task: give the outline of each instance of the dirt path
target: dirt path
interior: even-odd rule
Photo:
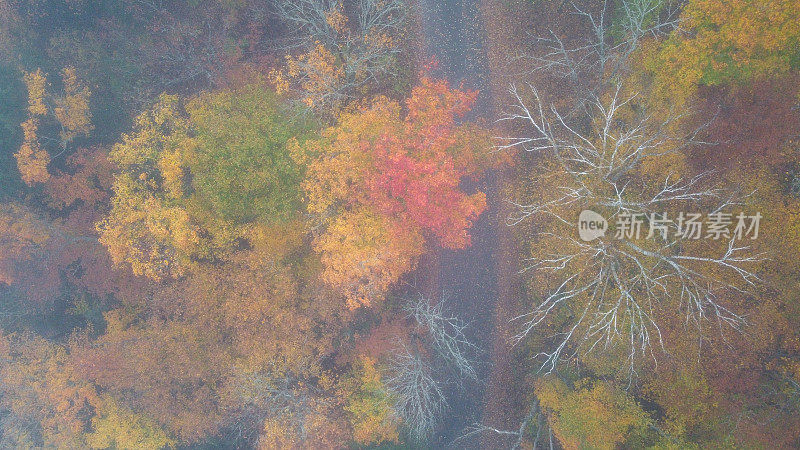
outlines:
[[[489,207],[471,229],[472,244],[469,248],[459,251],[440,250],[435,258],[428,259],[428,270],[436,271],[437,285],[456,314],[471,323],[471,339],[486,350],[481,357],[481,382],[463,389],[453,388],[450,393],[450,411],[445,420],[444,429],[433,443],[437,447],[449,446],[465,427],[482,419],[486,382],[490,376],[492,339],[494,328],[494,309],[497,297],[496,255],[498,247],[497,228],[497,182],[495,174],[490,174],[486,179],[476,185],[467,186],[468,189],[480,189],[486,193]],[[432,75],[447,78],[453,85],[481,91],[478,100],[469,119],[493,120],[488,82],[488,68],[484,51],[481,19],[478,0],[420,0],[420,12],[425,56],[437,58],[438,66]],[[477,446],[477,443],[459,442],[459,448]]]

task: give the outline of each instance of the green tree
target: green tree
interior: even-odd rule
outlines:
[[[213,92],[202,95],[190,102],[187,107],[197,144],[188,160],[198,196],[226,220],[236,223],[284,221],[294,216],[301,206],[299,187],[303,174],[300,166],[291,159],[285,144],[291,138],[301,139],[310,128],[295,112],[283,106],[276,95],[261,81],[236,89]]]
[[[153,107],[138,117],[135,131],[127,135],[111,150],[110,159],[119,166],[113,188],[112,208],[108,216],[98,224],[102,242],[108,249],[115,263],[129,263],[136,274],[143,274],[155,279],[181,276],[199,263],[224,260],[236,247],[237,239],[249,239],[258,228],[284,225],[294,217],[299,206],[299,186],[303,171],[291,160],[286,143],[290,137],[301,137],[309,130],[303,122],[293,122],[289,112],[281,108],[275,96],[262,81],[240,87],[209,93],[190,100],[185,110],[181,98],[163,94]]]

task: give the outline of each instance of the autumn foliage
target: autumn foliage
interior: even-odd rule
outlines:
[[[23,76],[28,92],[28,120],[22,123],[23,135],[23,143],[15,155],[22,178],[29,185],[49,180],[48,166],[52,158],[47,150],[48,146],[61,154],[76,137],[89,134],[93,128],[89,106],[90,92],[85,83],[78,79],[75,68],[67,67],[62,70],[63,93],[52,92],[45,73],[39,69]],[[58,137],[48,136],[50,145],[43,145],[39,135],[42,122],[55,122],[59,128]]]
[[[197,97],[186,104],[176,96],[162,95],[152,107],[137,117],[135,132],[123,136],[122,142],[115,145],[109,156],[119,169],[114,178],[112,205],[110,215],[98,223],[102,243],[107,246],[115,262],[130,264],[135,274],[157,279],[183,276],[198,263],[220,261],[233,251],[236,239],[250,239],[267,227],[284,225],[297,215],[301,169],[290,157],[286,144],[290,137],[301,138],[307,126],[291,119],[291,110],[282,110],[275,95],[263,82],[256,80],[239,87]]]
[[[798,67],[798,56],[797,44],[800,37],[800,25],[797,20],[797,4],[792,0],[735,0],[731,1],[711,0],[692,0],[682,10],[683,27],[675,31],[659,50],[648,55],[649,65],[662,87],[682,99],[699,85],[742,84],[768,76],[781,76]]]
[[[94,2],[82,0],[0,0],[0,448],[236,448],[279,449],[412,448],[562,448],[567,449],[800,448],[800,21],[798,0],[629,0],[409,2],[402,0],[154,0]],[[689,237],[683,214],[701,213],[708,235],[713,210],[738,214],[761,218],[758,238]],[[606,234],[586,242],[575,219],[586,208],[608,219]],[[614,232],[638,222],[641,236]],[[447,63],[421,68],[429,56]],[[657,229],[660,214],[670,225]]]
[[[306,179],[303,183],[308,210],[325,230],[315,238],[315,248],[321,253],[324,266],[323,278],[345,293],[350,307],[368,306],[381,298],[389,286],[412,268],[422,251],[424,240],[450,248],[463,248],[470,244],[469,229],[486,206],[485,194],[479,191],[471,194],[464,191],[460,185],[465,178],[478,176],[488,165],[488,135],[477,127],[456,123],[471,109],[478,93],[454,89],[446,82],[423,75],[406,102],[407,112],[402,118],[400,104],[382,96],[341,114],[336,125],[323,131],[321,139],[294,146],[295,158],[308,166]]]

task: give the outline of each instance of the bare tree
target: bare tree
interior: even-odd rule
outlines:
[[[454,444],[460,442],[481,436],[491,434],[512,439],[510,448],[513,450],[520,449],[524,442],[529,442],[533,450],[544,449],[552,450],[556,448],[553,433],[539,404],[538,399],[534,399],[528,410],[528,412],[516,430],[510,430],[494,427],[481,423],[476,423],[464,430],[463,434],[454,441]]]
[[[432,340],[432,345],[437,354],[450,365],[457,370],[460,376],[459,382],[463,379],[478,380],[478,375],[475,367],[474,354],[479,351],[478,347],[467,338],[464,332],[469,325],[459,318],[446,312],[443,300],[434,304],[428,299],[421,295],[414,301],[409,302],[406,306],[409,316],[413,317],[420,326],[427,330]]]
[[[571,78],[580,105],[565,113],[547,102],[535,85],[523,90],[511,87],[513,106],[500,120],[518,133],[499,138],[499,150],[519,149],[539,155],[541,172],[537,178],[538,188],[531,201],[509,200],[514,209],[507,222],[513,226],[532,220],[539,229],[532,242],[533,254],[522,271],[532,275],[542,294],[534,306],[511,320],[520,326],[513,342],[520,342],[560,312],[570,311],[569,320],[551,338],[552,347],[538,354],[545,359],[542,367],[552,372],[559,360],[598,349],[626,345],[631,377],[635,359],[652,349],[651,342],[663,344],[661,328],[666,311],[680,310],[700,331],[708,320],[740,330],[746,319],[726,306],[725,297],[756,285],[756,264],[763,259],[729,233],[711,242],[686,233],[687,221],[682,212],[704,211],[710,216],[742,203],[746,196],[713,180],[712,171],[686,176],[680,162],[689,148],[710,144],[701,138],[708,124],[689,126],[693,119],[690,110],[655,106],[634,87],[624,85],[629,59],[644,36],[664,34],[678,26],[674,4],[665,0],[622,0],[613,26],[609,22],[607,1],[597,17],[573,4],[574,11],[588,21],[594,34],[587,44],[569,50],[558,36],[540,40],[546,47],[542,55],[534,57],[535,69],[562,78]],[[636,240],[604,236],[588,242],[578,238],[576,219],[582,208],[600,210],[606,218],[624,228],[630,218],[632,226],[650,225],[650,239]],[[653,234],[654,223],[662,226]]]
[[[407,11],[405,3],[400,0],[357,0],[356,5],[356,27],[338,26],[332,15],[344,14],[341,2],[336,0],[274,0],[275,13],[294,33],[281,44],[285,50],[295,47],[308,47],[318,42],[329,46],[349,46],[363,44],[357,41],[371,34],[392,35],[402,30],[405,25]]]
[[[293,48],[309,46],[315,42],[320,42],[324,44],[332,44],[336,42],[336,32],[327,19],[328,14],[338,9],[338,2],[334,0],[275,0],[274,5],[276,14],[294,33],[281,43],[282,48],[289,50]]]
[[[641,39],[648,36],[664,36],[679,26],[679,2],[670,0],[624,0],[610,4],[608,0],[604,0],[599,14],[593,14],[584,8],[580,7],[574,2],[570,2],[573,13],[585,19],[590,27],[591,38],[582,45],[570,46],[557,34],[551,30],[547,36],[532,36],[533,42],[539,51],[533,54],[524,54],[520,58],[532,64],[532,68],[523,73],[542,72],[572,81],[579,95],[597,94],[603,79],[612,79],[627,67],[628,59],[639,46]],[[612,24],[611,15],[615,16],[616,23]],[[613,5],[618,5],[616,12]]]
[[[511,201],[516,210],[507,220],[511,226],[533,218],[545,226],[537,235],[537,250],[522,271],[533,273],[548,290],[532,309],[512,319],[521,326],[514,340],[520,342],[555,313],[568,307],[573,313],[571,323],[554,337],[554,347],[541,353],[550,372],[570,347],[573,355],[616,344],[628,345],[631,372],[635,357],[649,350],[652,338],[662,343],[659,319],[664,309],[681,308],[686,320],[701,329],[708,319],[738,329],[746,319],[725,306],[726,295],[739,293],[759,280],[754,270],[763,255],[756,255],[730,232],[716,236],[722,240],[698,239],[694,229],[689,235],[683,211],[707,211],[710,216],[742,203],[745,197],[713,181],[710,171],[687,177],[669,168],[670,157],[679,156],[688,147],[704,144],[698,137],[704,126],[681,133],[683,114],[666,113],[660,118],[646,109],[646,102],[637,102],[638,94],[624,95],[619,83],[605,98],[591,100],[588,118],[568,120],[552,105],[545,105],[536,89],[531,87],[530,101],[512,88],[517,105],[501,119],[527,128],[521,135],[503,138],[501,148],[519,148],[540,154],[547,171],[540,178],[540,195],[532,202]],[[650,225],[650,239],[621,239],[607,235],[588,242],[577,238],[576,214],[587,207],[602,211],[609,220],[624,228],[628,217]],[[643,164],[657,164],[667,165],[657,176],[642,171]],[[680,220],[668,221],[667,214]],[[663,226],[653,231],[656,223]]]
[[[447,403],[442,384],[434,379],[430,367],[424,359],[417,353],[404,346],[395,354],[390,363],[392,375],[386,382],[387,389],[395,398],[395,412],[407,427],[411,436],[418,442],[426,442],[433,433],[440,422],[447,407]]]
[[[159,1],[137,0],[136,4],[140,5],[140,16],[151,32],[151,41],[144,46],[144,56],[151,65],[153,70],[160,74],[160,90],[187,83],[197,83],[202,86],[213,85],[221,75],[225,68],[225,47],[229,44],[228,40],[232,37],[232,23],[227,11],[216,2],[204,2],[201,8],[179,8]]]
[[[400,35],[406,24],[407,7],[402,0],[358,0],[355,4],[354,20],[349,19],[340,2],[332,0],[275,0],[275,12],[288,27],[296,32],[280,45],[283,51],[300,51],[301,55],[293,60],[294,67],[289,71],[293,73],[294,83],[303,87],[306,95],[304,100],[316,107],[336,107],[357,96],[357,92],[366,86],[379,84],[388,76],[397,74],[397,56],[401,50]],[[315,53],[324,53],[335,67],[319,63],[325,57],[308,58]]]

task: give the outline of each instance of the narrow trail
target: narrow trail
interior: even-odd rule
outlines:
[[[491,367],[492,338],[494,330],[494,311],[498,292],[496,259],[498,252],[497,221],[497,176],[491,172],[485,180],[465,186],[468,190],[479,189],[487,194],[488,207],[471,229],[472,245],[461,251],[439,250],[437,254],[423,262],[425,271],[432,272],[439,292],[433,294],[443,295],[455,314],[471,323],[469,337],[484,350],[480,360],[481,382],[462,388],[452,387],[450,394],[450,410],[445,420],[443,430],[432,443],[437,448],[447,447],[458,437],[465,427],[481,420],[485,401],[484,397]],[[480,91],[479,96],[469,119],[483,119],[490,122],[493,118],[488,77],[489,73],[483,44],[484,40],[479,0],[420,0],[420,12],[425,58],[435,58],[438,64],[432,75],[448,79],[453,85]],[[478,441],[473,442],[459,442],[458,447],[478,448]]]

